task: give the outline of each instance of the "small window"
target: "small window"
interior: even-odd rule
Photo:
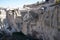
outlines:
[[[0,13],[1,15],[1,10]]]
[[[46,0],[47,3],[49,0]]]
[[[57,30],[60,32],[60,29]]]
[[[49,16],[45,17],[48,18],[49,18]]]
[[[41,14],[44,14],[42,11]]]

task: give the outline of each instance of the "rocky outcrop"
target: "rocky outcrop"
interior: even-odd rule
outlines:
[[[44,39],[42,40],[60,40],[60,39],[57,38],[60,37],[56,34],[58,33],[59,34],[58,29],[60,29],[60,28],[57,27],[59,27],[58,23],[59,25],[58,19],[59,21],[59,16],[58,16],[60,12],[59,13],[60,8],[59,5],[51,6],[50,8],[49,3],[46,7],[46,3],[43,7],[42,4],[39,9],[39,7],[37,8],[32,8],[34,7],[30,8],[33,10],[29,10],[32,12],[30,12],[25,16],[28,17],[27,15],[31,15],[29,17],[29,19],[25,19],[28,21],[22,20],[26,22],[22,22],[24,23],[22,24],[27,26],[23,26],[23,30],[25,27],[25,30],[23,32],[26,34],[28,34],[34,37],[39,39],[40,38]],[[35,17],[34,19],[35,14],[39,16],[37,17]],[[33,16],[32,17],[32,15],[33,15]],[[35,19],[36,18],[38,19]]]

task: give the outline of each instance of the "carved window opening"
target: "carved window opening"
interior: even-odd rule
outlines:
[[[1,15],[1,10],[0,13]]]

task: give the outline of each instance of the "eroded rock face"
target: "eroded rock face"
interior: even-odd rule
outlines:
[[[27,25],[22,27],[24,28],[22,30],[24,29],[25,26],[25,28],[27,30],[23,31],[25,34],[29,34],[34,37],[39,39],[42,38],[44,40],[60,40],[60,39],[57,38],[60,37],[56,34],[59,34],[58,29],[59,26],[56,24],[59,24],[57,18],[59,19],[59,16],[58,15],[60,12],[57,11],[60,9],[60,7],[58,6],[54,6],[52,7],[47,7],[44,11],[44,8],[42,11],[40,10],[37,11],[37,9],[33,11],[35,13],[36,12],[38,16],[38,19],[29,20],[25,22],[23,22],[23,26],[24,25]],[[34,16],[35,16],[35,15],[34,14]],[[31,17],[31,16],[30,15],[30,17]]]
[[[22,31],[25,35],[30,35],[32,38],[42,40],[60,40],[59,36],[60,38],[60,6],[58,5],[56,6],[49,7],[45,6],[39,6],[39,8],[32,8],[32,10],[29,10],[28,12],[28,10],[22,14],[23,13],[20,13],[24,16],[19,17],[21,16],[17,16],[17,12],[18,14],[17,10],[11,10],[7,11],[7,15],[8,25],[7,23],[8,27],[6,26],[4,30],[7,32],[11,33],[12,35],[13,31],[16,32]],[[13,30],[10,29],[14,28],[13,29]],[[8,31],[6,30],[9,29]],[[10,13],[10,11],[11,11],[11,12]],[[25,14],[24,15],[24,13],[25,13]]]
[[[42,10],[42,5],[41,8],[35,9],[37,8],[34,9],[33,7],[32,10],[28,11],[27,9],[27,11],[24,15],[24,16],[19,17],[18,15],[17,17],[15,13],[15,17],[16,16],[14,20],[14,15],[10,15],[8,14],[9,25],[13,28],[23,32],[25,35],[29,35],[35,39],[48,40],[60,40],[59,38],[58,38],[60,34],[59,31],[60,33],[59,28],[60,30],[59,23],[59,19],[60,15],[59,17],[60,14],[60,10],[59,12],[60,8],[59,6],[47,7],[45,6],[44,8],[44,5]],[[23,15],[22,12],[21,14]],[[13,14],[13,13],[12,12],[12,14]],[[12,19],[9,19],[10,18]],[[13,26],[12,27],[12,25],[13,25]],[[59,35],[58,36],[58,34],[59,34]]]

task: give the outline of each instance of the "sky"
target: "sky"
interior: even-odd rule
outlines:
[[[23,5],[26,5],[36,3],[37,1],[41,2],[43,0],[0,0],[0,7],[3,7],[8,8],[6,7],[10,8],[8,7],[12,8],[23,7]]]

